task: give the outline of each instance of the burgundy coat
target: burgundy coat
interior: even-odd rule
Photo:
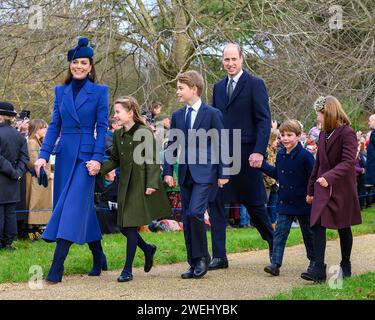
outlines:
[[[321,226],[332,229],[340,229],[349,227],[353,225],[361,224],[361,215],[356,183],[355,164],[355,160],[357,149],[357,140],[356,135],[352,128],[347,124],[335,129],[327,144],[325,140],[326,134],[323,130],[319,137],[317,157],[314,166],[309,182],[308,189],[308,195],[314,196],[311,214],[311,227],[320,222]],[[326,189],[315,181],[320,177],[324,177],[327,181],[329,185]]]

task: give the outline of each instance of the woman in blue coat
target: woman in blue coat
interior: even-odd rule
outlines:
[[[46,242],[57,242],[53,262],[46,280],[52,283],[56,283],[61,281],[64,269],[64,261],[72,243],[83,244],[87,243],[93,255],[93,267],[88,275],[99,276],[102,269],[107,270],[106,259],[101,246],[101,232],[94,209],[94,195],[95,175],[99,172],[104,155],[108,116],[108,87],[97,84],[93,62],[93,49],[88,45],[88,38],[80,38],[77,46],[68,52],[69,69],[65,84],[55,87],[55,93],[54,108],[51,121],[38,159],[34,165],[38,176],[41,167],[45,166],[54,148],[57,138],[62,134],[55,150],[56,156],[55,167],[53,205],[53,214],[42,236]]]

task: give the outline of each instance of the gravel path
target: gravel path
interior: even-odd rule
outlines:
[[[262,270],[268,262],[268,250],[229,254],[229,269],[212,271],[201,279],[182,280],[179,275],[187,269],[186,263],[180,263],[171,265],[155,266],[150,273],[145,274],[142,268],[133,269],[134,281],[127,283],[118,283],[116,280],[121,270],[103,272],[100,277],[89,277],[85,275],[67,276],[63,278],[63,282],[57,285],[44,284],[43,289],[39,290],[31,290],[26,282],[16,284],[10,283],[0,284],[0,300],[15,299],[75,299],[140,299],[144,300],[163,299],[219,299],[226,300],[249,299],[259,299],[279,293],[300,285],[311,285],[299,277],[300,273],[306,269],[307,263],[304,246],[300,245],[286,248],[284,263],[279,277],[271,277]],[[354,241],[352,258],[353,274],[375,271],[375,234],[356,237]],[[338,264],[340,260],[340,249],[339,240],[327,242],[327,251],[326,255],[328,266]]]

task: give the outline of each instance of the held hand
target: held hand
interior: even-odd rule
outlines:
[[[156,191],[156,189],[152,188],[147,188],[145,192],[146,195],[150,195]]]
[[[229,179],[218,179],[218,185],[220,188],[224,188],[222,187],[229,182]]]
[[[164,176],[164,181],[169,187],[173,187],[174,183],[173,178],[172,176],[165,175],[167,176]]]
[[[318,182],[321,186],[326,188],[326,186],[327,188],[329,184],[328,183],[324,177],[321,177],[317,179],[316,182]]]
[[[307,195],[306,197],[306,201],[308,204],[312,204],[313,200],[314,197],[312,196]]]
[[[249,163],[251,167],[255,168],[259,168],[263,165],[262,164],[264,157],[262,154],[258,153],[254,153],[250,155],[249,159]]]
[[[41,159],[36,160],[36,163],[35,161],[34,166],[37,177],[39,177],[40,173],[40,169],[41,167],[45,167],[47,163],[45,159],[39,158]]]
[[[95,160],[91,160],[87,162],[86,161],[86,166],[89,172],[90,177],[91,176],[94,176],[98,174],[100,170],[101,166],[100,162],[99,162]]]

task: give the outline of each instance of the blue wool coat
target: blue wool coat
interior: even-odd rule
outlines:
[[[89,175],[85,163],[90,160],[103,161],[105,146],[105,140],[108,122],[108,87],[87,81],[78,94],[74,103],[73,99],[72,84],[56,86],[55,93],[54,108],[51,121],[48,128],[46,136],[42,145],[39,157],[48,160],[53,150],[56,141],[61,131],[61,137],[55,151],[56,155],[54,182],[53,207],[53,214],[42,236],[45,241],[55,241],[59,238],[71,241],[80,244],[100,240],[101,234],[94,207],[94,193],[95,177]],[[94,129],[96,133],[96,139],[94,135]]]
[[[229,101],[227,95],[227,87],[228,77],[215,84],[213,91],[213,101],[212,106],[219,109],[223,113],[224,128],[230,130],[237,129],[241,129],[241,155],[234,155],[234,157],[240,158],[241,164],[241,168],[239,173],[231,176],[229,182],[223,187],[224,203],[249,203],[252,205],[262,205],[267,202],[267,198],[262,175],[258,169],[250,167],[248,159],[252,153],[259,153],[265,155],[267,148],[271,127],[271,117],[267,89],[263,80],[251,75],[245,70],[244,70]],[[230,133],[229,144],[230,151],[233,149],[233,140]]]
[[[366,180],[366,183],[369,184],[375,185],[375,130],[372,130],[372,132],[370,138],[370,142],[367,149],[367,153],[366,172],[365,176]]]
[[[270,165],[264,161],[261,168],[263,172],[275,179],[279,181],[278,200],[277,209],[279,214],[290,215],[309,215],[311,210],[311,205],[306,203],[307,189],[310,175],[314,165],[314,157],[298,143],[296,147],[292,150],[290,154],[287,155],[286,148],[282,148],[278,153],[276,159],[275,167]]]

